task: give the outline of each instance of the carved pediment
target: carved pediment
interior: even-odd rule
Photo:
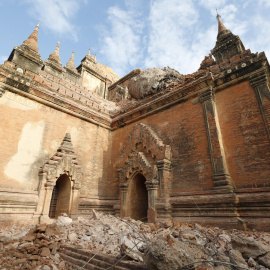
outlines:
[[[45,174],[47,175],[47,180],[50,181],[56,181],[59,176],[63,174],[67,174],[70,178],[72,180],[79,184],[80,184],[82,177],[82,172],[81,167],[78,163],[76,155],[74,153],[73,146],[71,140],[70,134],[68,133],[67,133],[64,138],[60,146],[57,151],[44,165],[41,169],[40,171],[40,175]]]
[[[145,124],[141,123],[136,125],[135,125],[128,138],[128,140],[125,147],[123,147],[122,151],[121,151],[119,163],[121,164],[121,163],[125,162],[129,155],[134,151],[138,151],[137,148],[138,145],[141,144],[144,150],[149,153],[150,152],[156,160],[162,160],[164,159],[171,160],[171,148],[169,145],[165,145],[163,142],[154,131],[150,126],[149,126]]]

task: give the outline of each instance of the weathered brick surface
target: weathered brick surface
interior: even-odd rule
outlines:
[[[22,189],[30,189],[37,190],[39,182],[38,175],[39,168],[56,152],[67,132],[71,133],[71,138],[74,148],[75,154],[77,157],[84,173],[83,182],[81,190],[81,195],[94,196],[98,196],[98,188],[99,182],[103,177],[103,168],[107,165],[110,150],[109,145],[108,130],[84,121],[70,115],[40,104],[7,91],[2,97],[0,107],[1,112],[0,119],[1,124],[0,137],[1,144],[0,167],[1,188],[15,187]],[[19,171],[16,180],[11,178],[6,175],[5,170],[11,160],[21,151],[17,146],[22,136],[23,128],[28,124],[37,124],[41,122],[44,127],[44,131],[41,135],[40,146],[42,150],[29,164],[29,171],[25,177],[20,178]],[[20,157],[22,165],[24,162],[23,157]],[[21,152],[25,154],[27,159],[27,152]],[[28,136],[32,134],[24,134]]]
[[[205,190],[213,188],[212,177],[212,172],[208,150],[207,139],[204,120],[202,104],[188,101],[187,102],[179,104],[171,108],[150,116],[132,124],[128,125],[113,132],[112,151],[112,161],[115,171],[119,161],[120,161],[120,152],[128,141],[128,137],[132,129],[132,127],[138,123],[143,123],[148,125],[153,128],[165,144],[171,145],[172,151],[172,181],[173,193],[187,192],[197,190]]]
[[[269,180],[270,170],[270,162],[269,141],[263,120],[255,94],[249,82],[245,81],[232,87],[229,87],[221,91],[216,94],[216,101],[219,118],[225,150],[227,162],[230,174],[234,183],[237,188],[250,187],[257,187],[270,186]]]
[[[203,60],[199,70],[192,74],[181,76],[181,80],[176,81],[170,76],[156,89],[131,100],[127,87],[129,79],[142,72],[136,69],[109,87],[110,95],[118,104],[104,99],[107,94],[104,84],[109,85],[113,81],[102,75],[108,74],[114,76],[110,69],[97,65],[96,61],[90,54],[83,59],[82,64],[73,75],[60,66],[58,71],[41,59],[38,51],[30,53],[26,44],[15,48],[9,61],[0,67],[0,139],[1,143],[0,162],[0,212],[5,211],[4,219],[14,213],[24,213],[21,217],[46,218],[56,179],[60,176],[50,173],[61,163],[59,174],[74,172],[70,175],[72,195],[71,215],[87,214],[91,208],[120,215],[127,213],[123,202],[128,201],[128,195],[138,191],[128,187],[129,182],[139,172],[146,178],[145,184],[148,194],[148,210],[153,211],[148,218],[171,219],[212,224],[216,222],[222,226],[246,227],[246,223],[261,229],[267,228],[270,216],[267,211],[270,200],[270,151],[270,97],[267,60],[264,53],[254,54],[245,49],[239,38],[227,30],[218,34],[218,41],[214,50],[215,59],[210,55]],[[73,145],[66,154],[64,145],[59,153],[55,154],[67,132],[70,134]],[[73,181],[72,177],[80,175],[80,169],[83,173],[82,181]],[[101,71],[94,76],[88,69],[93,66],[92,71]]]

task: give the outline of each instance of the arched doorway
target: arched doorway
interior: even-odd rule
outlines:
[[[56,182],[56,184],[54,187],[51,199],[50,207],[49,212],[49,217],[52,218],[56,218],[62,214],[65,213],[69,215],[70,215],[70,211],[71,193],[71,182],[67,174],[64,174],[60,176]]]
[[[133,178],[130,182],[128,190],[127,203],[128,208],[127,211],[127,215],[136,220],[147,221],[148,199],[148,194],[145,183],[146,179],[142,174],[138,173]]]

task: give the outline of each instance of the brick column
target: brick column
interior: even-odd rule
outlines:
[[[263,119],[266,130],[269,139],[270,141],[270,92],[268,79],[266,74],[264,73],[260,75],[256,74],[250,78],[250,82],[255,92],[259,106]]]
[[[160,197],[163,198],[167,198],[167,200],[170,196],[171,190],[171,161],[167,160],[168,159],[158,160],[157,163],[158,173],[160,185]]]
[[[145,182],[147,191],[148,191],[148,208],[147,212],[148,222],[155,222],[156,220],[156,211],[155,206],[158,194],[159,181],[156,179],[150,179],[152,180],[148,180]]]
[[[171,178],[171,161],[167,160],[168,159],[165,159],[157,161],[158,172],[160,187],[160,194],[158,202],[155,209],[157,212],[157,216],[158,220],[167,220],[171,218],[171,212],[172,214],[171,206],[169,201],[172,187]]]
[[[49,223],[50,218],[49,217],[49,212],[51,200],[53,190],[55,183],[56,182],[51,181],[47,181],[45,188],[45,196],[43,208],[41,217],[40,218],[40,223]]]
[[[119,188],[120,186],[120,217],[122,218],[126,216],[127,214],[127,198],[128,184],[126,183],[120,183]]]
[[[229,174],[226,162],[225,155],[219,122],[215,103],[213,93],[212,87],[210,87],[204,91],[200,93],[200,100],[203,106],[206,128],[208,143],[209,152],[211,160],[213,173],[213,177],[214,189],[225,189],[232,190],[232,183],[231,178]]]
[[[77,214],[78,211],[79,197],[80,184],[78,183],[74,183],[74,185],[72,187],[72,196],[70,208],[70,216],[72,217]]]
[[[42,215],[43,207],[44,207],[46,191],[45,187],[47,179],[47,174],[46,172],[42,172],[39,176],[40,177],[39,192],[38,197],[38,201],[35,213],[33,215],[33,219],[36,220],[37,223],[39,223],[40,216]]]

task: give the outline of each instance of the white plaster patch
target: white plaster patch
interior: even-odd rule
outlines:
[[[21,183],[28,182],[26,181],[30,180],[29,174],[32,166],[40,157],[44,155],[42,148],[43,138],[45,127],[45,123],[43,120],[38,122],[29,122],[24,125],[18,145],[18,151],[12,158],[7,165],[4,172],[8,177],[13,179]]]
[[[57,150],[60,145],[59,142],[58,142],[54,140],[53,142],[52,140],[50,145],[52,150],[53,148],[53,151],[56,151],[56,148]]]
[[[27,110],[31,110],[38,109],[41,105],[27,98],[25,98],[23,97],[10,92],[5,92],[3,96],[2,96],[0,100],[0,104],[13,108],[22,110],[26,111]]]

